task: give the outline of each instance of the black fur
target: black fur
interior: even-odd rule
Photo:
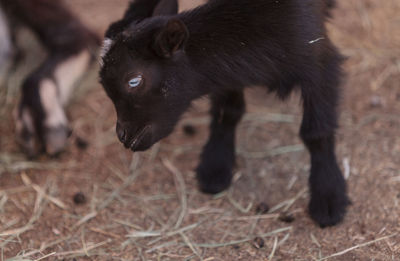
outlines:
[[[102,84],[115,105],[118,117],[117,131],[122,142],[134,151],[146,150],[153,144],[171,133],[180,116],[190,105],[191,101],[208,94],[212,101],[212,120],[210,138],[203,151],[197,173],[201,191],[216,194],[230,185],[235,155],[235,129],[244,111],[243,88],[250,86],[264,86],[284,100],[294,89],[300,89],[303,100],[304,114],[300,134],[311,155],[311,166],[310,184],[311,198],[309,208],[311,217],[322,227],[335,225],[343,219],[348,204],[345,182],[337,163],[335,155],[335,130],[337,126],[337,110],[342,58],[327,36],[324,23],[334,0],[212,0],[208,3],[191,11],[176,15],[133,19],[112,37],[114,41],[111,48],[104,58],[104,65],[100,73]],[[143,79],[140,86],[133,88],[128,84],[129,80],[138,76]],[[148,15],[155,2],[151,1],[146,5],[142,5],[138,12],[142,14],[145,9]],[[137,0],[133,5],[144,2]],[[133,8],[131,17],[135,16]]]

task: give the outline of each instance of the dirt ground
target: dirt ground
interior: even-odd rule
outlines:
[[[312,222],[306,212],[308,199],[307,180],[309,169],[309,157],[297,135],[301,117],[300,98],[296,93],[285,103],[257,88],[247,90],[247,114],[238,131],[238,165],[231,190],[215,196],[204,195],[197,191],[194,172],[202,146],[207,138],[207,99],[196,102],[190,112],[186,114],[174,133],[147,152],[134,154],[125,150],[117,140],[114,130],[116,116],[113,108],[97,81],[97,65],[81,83],[75,99],[68,109],[74,134],[67,151],[58,159],[41,158],[33,162],[26,160],[15,144],[12,111],[16,103],[18,86],[23,76],[43,58],[43,51],[35,44],[29,44],[29,51],[22,65],[0,89],[0,260],[224,260],[360,260],[400,260],[400,14],[400,0],[342,0],[329,25],[329,31],[334,41],[348,58],[344,68],[347,73],[347,79],[343,86],[343,97],[337,151],[338,158],[348,181],[349,193],[352,203],[344,222],[333,228],[321,229]],[[121,16],[127,0],[69,0],[67,1],[86,23],[101,35],[110,22]],[[192,138],[186,135],[181,127],[190,122],[198,130]],[[90,145],[85,151],[75,145],[76,135],[86,139]],[[268,213],[257,216],[256,209],[261,202],[271,207]],[[78,191],[85,195],[87,201],[75,205],[73,198]],[[284,214],[293,216],[293,220],[281,218]]]

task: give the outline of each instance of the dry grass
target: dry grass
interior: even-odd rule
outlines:
[[[185,116],[174,134],[147,152],[133,155],[123,150],[114,134],[114,112],[112,106],[97,84],[95,67],[82,85],[93,88],[84,96],[80,93],[70,109],[74,133],[89,140],[90,147],[82,152],[71,143],[69,150],[59,159],[41,158],[35,162],[27,161],[15,147],[11,113],[16,101],[17,87],[23,77],[44,54],[40,51],[32,51],[25,62],[0,90],[0,119],[3,123],[0,132],[0,260],[201,260],[205,261],[220,260],[400,260],[400,202],[400,135],[400,59],[400,1],[350,0],[342,1],[329,28],[334,40],[349,58],[345,66],[349,76],[345,86],[338,151],[339,158],[349,184],[350,196],[353,202],[344,224],[337,227],[321,230],[311,222],[306,212],[308,197],[307,186],[308,156],[297,137],[298,127],[301,119],[297,95],[284,104],[258,90],[248,92],[248,112],[238,132],[238,166],[231,189],[213,197],[197,192],[193,170],[207,135],[207,104],[202,100]],[[96,14],[110,8],[109,3],[96,1],[96,8],[86,9],[94,2],[73,0],[74,7],[88,10],[82,17],[100,32],[112,20],[119,16],[125,6],[113,7],[115,13],[105,18]],[[193,124],[198,131],[194,138],[185,136],[180,127],[187,123]],[[81,191],[86,195],[87,203],[77,206],[72,200],[74,194]],[[255,210],[260,201],[271,205],[269,213],[258,215]],[[282,213],[291,214],[296,218],[292,224],[286,224],[278,219]],[[260,249],[259,237],[265,242]]]

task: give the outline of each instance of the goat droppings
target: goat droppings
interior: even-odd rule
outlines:
[[[294,215],[290,213],[282,212],[279,216],[279,218],[278,219],[283,222],[286,223],[292,223],[295,219]]]
[[[89,145],[88,141],[78,136],[77,135],[75,142],[76,145],[78,149],[82,150],[86,150],[87,149]]]
[[[186,135],[188,136],[192,136],[196,135],[197,132],[194,126],[189,124],[187,124],[183,126],[183,130]]]
[[[81,192],[79,192],[75,194],[73,198],[74,203],[78,205],[80,205],[86,203],[86,199],[85,195]]]
[[[264,247],[265,245],[264,239],[263,239],[260,237],[256,237],[253,241],[253,245],[256,249],[260,249]]]
[[[261,203],[257,205],[256,210],[256,214],[260,215],[265,214],[267,214],[269,212],[270,208],[265,202],[261,202]]]

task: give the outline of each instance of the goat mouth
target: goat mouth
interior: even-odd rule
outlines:
[[[147,133],[151,126],[149,125],[148,125],[143,128],[143,129],[139,131],[131,141],[128,146],[132,151],[136,151],[135,150],[140,143],[143,138]]]

